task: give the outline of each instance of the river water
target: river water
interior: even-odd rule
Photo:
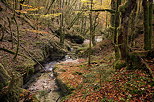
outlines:
[[[69,56],[67,55],[66,54],[65,59],[64,59],[60,61],[53,61],[44,65],[44,71],[42,73],[38,73],[33,76],[27,83],[25,86],[26,88],[27,89],[36,95],[37,99],[41,102],[60,102],[61,97],[60,92],[60,90],[57,85],[55,79],[53,72],[53,69],[56,63],[57,64],[62,62],[66,63],[69,62],[78,63],[78,59],[73,59]],[[96,42],[100,42],[102,39],[103,38],[99,36],[98,38],[97,36]],[[89,40],[85,40],[85,42],[87,41]]]
[[[54,67],[55,63],[56,64],[60,62],[52,61],[54,62],[51,62],[47,64],[44,65],[44,67],[45,71],[41,72],[36,74],[32,77],[31,78],[27,83],[26,86],[25,84],[27,90],[31,91],[32,93],[36,95],[37,99],[41,102],[60,102],[60,90],[57,85],[55,79],[54,74],[53,76],[53,71],[52,71]]]
[[[56,64],[64,62],[69,62],[76,61],[76,62],[78,61],[71,58],[67,55],[66,54],[65,59],[64,59],[60,61],[53,61],[44,65],[44,70],[46,70],[41,73],[38,73],[33,76],[27,83],[25,86],[26,86],[26,90],[27,89],[36,95],[37,99],[41,102],[60,102],[61,98],[59,97],[61,97],[60,92],[61,92],[57,85],[53,72],[53,69],[55,65]]]

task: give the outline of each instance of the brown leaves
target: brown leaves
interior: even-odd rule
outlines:
[[[22,31],[26,31],[35,33],[48,34],[48,32],[37,30],[25,29],[21,29]]]
[[[151,101],[153,96],[152,93],[154,93],[154,88],[152,85],[152,79],[149,78],[147,74],[142,71],[138,70],[129,71],[124,68],[114,73],[113,77],[110,78],[110,80],[103,81],[100,87],[100,79],[99,74],[94,72],[96,69],[94,68],[98,66],[93,65],[89,70],[89,67],[88,66],[82,63],[64,63],[60,65],[60,68],[66,70],[66,72],[64,72],[60,73],[59,78],[63,78],[62,80],[75,88],[72,95],[70,95],[68,99],[63,102],[99,102],[114,101],[123,102],[127,101],[132,102],[140,102],[144,101],[149,102]],[[81,75],[75,73],[78,72],[82,73]],[[93,79],[94,78],[96,79],[93,81],[89,81]],[[108,69],[106,68],[102,70],[104,71]],[[79,62],[80,61],[83,62],[84,60],[82,61],[80,58]],[[83,81],[86,79],[86,82]],[[101,63],[100,63],[98,64],[103,64]],[[93,75],[91,74],[92,72],[93,74]],[[103,73],[101,74],[106,74],[104,73]]]

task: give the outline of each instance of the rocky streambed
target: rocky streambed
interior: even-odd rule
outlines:
[[[38,73],[31,77],[31,79],[24,85],[24,89],[25,88],[31,92],[32,93],[36,95],[37,99],[41,102],[59,102],[60,100],[61,95],[60,94],[61,92],[57,85],[56,80],[55,82],[55,77],[54,77],[52,69],[53,69],[55,64],[59,63],[60,62],[53,61],[49,63],[44,66],[45,71],[41,72]]]
[[[44,65],[44,70],[41,72],[37,73],[30,78],[30,79],[23,87],[30,91],[31,93],[35,94],[35,95],[40,102],[60,102],[61,98],[61,93],[62,93],[56,82],[56,78],[54,76],[53,69],[56,64],[64,62],[68,62],[77,61],[75,60],[74,60],[67,55],[66,54],[65,59],[64,59],[60,61],[53,61],[48,63]]]

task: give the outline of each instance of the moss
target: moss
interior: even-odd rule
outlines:
[[[124,67],[126,67],[126,62],[122,60],[117,60],[114,64],[114,68],[119,70]]]
[[[13,75],[11,79],[10,81],[9,79],[9,83],[7,88],[3,89],[3,93],[0,93],[0,100],[3,102],[18,102],[19,100],[19,93],[20,95],[22,84],[23,86],[21,75],[18,73],[14,71],[13,73],[12,71],[12,75]]]
[[[35,63],[27,63],[29,64],[25,64],[25,68],[27,69],[27,74],[33,74],[35,72],[34,67]]]
[[[57,78],[56,81],[58,85],[62,91],[64,93],[62,93],[64,96],[70,94],[71,94],[74,89],[73,87],[65,83],[63,83],[63,81]]]
[[[58,74],[59,70],[61,73],[61,71],[65,72],[66,70],[61,69],[60,66],[56,65],[53,70],[53,73],[56,78],[56,80],[57,84],[62,91],[62,93],[61,94],[65,96],[66,95],[71,94],[74,89],[72,86],[64,82],[62,81],[64,80],[62,80],[58,77],[59,73]]]
[[[42,53],[44,57],[45,60],[46,58],[46,61],[50,61],[57,60],[64,58],[64,57],[66,54],[66,50],[60,47],[60,44],[59,44],[55,42],[50,41],[47,43],[43,43],[39,46],[42,48]]]
[[[84,47],[82,48],[78,48],[75,53],[79,56],[82,57],[86,57],[89,50],[88,47]]]
[[[129,55],[129,60],[128,65],[130,65],[126,68],[130,70],[139,69],[144,69],[143,66],[142,62],[141,64],[141,58],[140,60],[139,56],[132,54]]]
[[[68,39],[73,43],[82,44],[84,41],[84,37],[80,35],[75,35],[67,34],[66,33],[65,38]]]
[[[8,73],[5,69],[3,65],[0,63],[0,90],[4,87],[8,85],[8,80],[9,82],[10,77]]]
[[[78,72],[74,72],[73,75],[82,75],[84,73]]]
[[[71,41],[73,43],[82,44],[84,41],[84,37],[80,35],[75,34],[77,35],[73,34],[70,34],[68,33],[66,34],[65,35],[65,39],[67,39]],[[58,30],[54,32],[58,35],[56,36],[60,36],[61,35],[60,30]]]
[[[58,71],[62,72],[66,72],[66,70],[65,69],[61,69]]]

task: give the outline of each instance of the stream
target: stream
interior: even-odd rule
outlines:
[[[37,73],[31,77],[29,81],[23,86],[25,88],[36,95],[37,99],[41,102],[60,102],[60,97],[61,97],[60,93],[61,93],[60,89],[57,85],[56,80],[55,82],[56,77],[55,79],[53,72],[53,69],[56,63],[57,64],[62,62],[66,62],[77,61],[71,58],[67,55],[66,54],[65,58],[60,61],[53,61],[48,63],[44,65],[44,69],[45,71]]]
[[[55,80],[57,78],[55,78],[53,73],[53,69],[56,63],[57,64],[62,62],[66,63],[64,62],[71,62],[78,63],[78,59],[73,59],[68,55],[66,55],[65,58],[60,61],[52,61],[44,65],[44,71],[42,72],[37,73],[31,77],[29,81],[23,86],[25,88],[36,95],[37,99],[41,102],[60,102],[61,98],[59,97],[61,97],[60,93],[61,93],[60,89],[57,85],[57,84]],[[96,42],[98,42],[102,41],[102,37],[100,36],[99,36],[96,38]],[[84,43],[88,42],[89,41],[87,40],[86,39]]]
[[[60,90],[57,85],[55,81],[55,76],[54,78],[53,72],[52,70],[55,64],[60,62],[52,61],[54,62],[51,62],[47,64],[45,64],[44,69],[45,67],[45,71],[43,72],[36,73],[27,83],[25,86],[26,86],[25,88],[36,95],[37,99],[41,102],[59,102],[60,100]]]

